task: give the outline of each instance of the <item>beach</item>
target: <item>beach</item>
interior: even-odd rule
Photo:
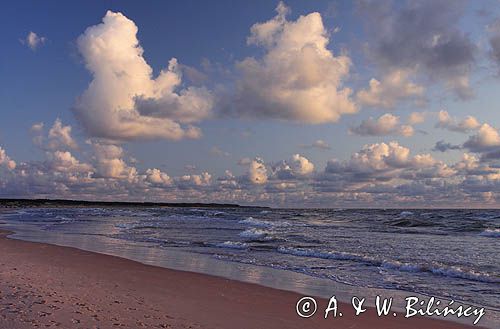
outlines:
[[[362,316],[354,317],[350,306],[342,304],[338,307],[344,310],[344,317],[324,319],[320,313],[308,319],[298,317],[295,311],[295,304],[303,296],[294,293],[212,276],[151,266],[117,257],[79,250],[74,248],[9,239],[3,230],[0,237],[0,328],[38,328],[49,327],[72,328],[289,328],[467,328],[473,327],[450,322],[420,317],[405,319],[403,315],[396,317],[377,317],[374,309],[370,309]],[[326,309],[327,300],[318,299],[318,309]]]

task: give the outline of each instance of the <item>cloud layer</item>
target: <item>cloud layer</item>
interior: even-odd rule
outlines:
[[[31,125],[31,137],[42,157],[37,161],[20,161],[0,147],[0,196],[126,200],[231,202],[280,206],[454,206],[495,204],[500,190],[500,133],[493,122],[482,122],[474,116],[456,117],[452,105],[445,104],[450,89],[460,102],[474,96],[470,80],[478,58],[489,59],[496,69],[500,66],[500,24],[492,16],[483,41],[477,46],[463,28],[464,2],[449,0],[428,0],[407,2],[358,0],[356,7],[366,25],[365,33],[355,30],[355,37],[365,38],[361,54],[347,51],[349,35],[338,28],[325,26],[323,16],[317,12],[291,17],[291,11],[282,1],[277,5],[275,17],[250,26],[246,49],[249,53],[223,64],[204,59],[200,69],[184,65],[174,57],[165,58],[163,71],[155,72],[146,59],[138,37],[138,26],[122,13],[108,11],[99,24],[91,26],[77,38],[77,48],[91,78],[87,87],[75,101],[73,111],[79,125],[76,129],[58,119],[47,125],[41,122]],[[170,166],[162,165],[145,166],[146,159],[134,160],[126,142],[156,139],[176,140],[202,138],[200,124],[213,118],[219,120],[216,129],[231,121],[227,118],[260,120],[263,127],[273,120],[282,122],[265,128],[281,133],[282,123],[294,123],[298,136],[285,136],[273,149],[253,147],[252,142],[269,143],[275,132],[263,134],[257,124],[233,135],[246,137],[247,144],[228,145],[223,139],[204,140],[196,146],[206,158],[194,166],[170,162],[177,154],[168,154]],[[409,139],[408,145],[418,145],[413,152],[404,143],[391,139],[428,133],[424,129],[440,134],[437,142],[427,135],[416,143],[417,138]],[[46,42],[46,38],[32,32],[21,42],[34,51]],[[361,111],[362,115],[353,119],[349,137],[344,142],[345,127],[333,125],[344,117]],[[361,147],[357,136],[370,136],[373,141]],[[203,166],[203,162],[217,165],[218,176]],[[329,124],[297,131],[301,125]],[[417,112],[400,115],[408,107],[418,107]],[[237,157],[243,157],[237,164],[220,168]],[[450,111],[433,112],[436,105],[448,107]],[[463,140],[448,142],[444,133]],[[148,143],[152,152],[162,152],[158,147]],[[374,109],[384,109],[380,114],[368,114]],[[424,122],[437,117],[437,123]],[[476,55],[481,50],[489,57]],[[335,152],[343,155],[339,158],[332,157]],[[356,143],[355,151],[347,150]]]

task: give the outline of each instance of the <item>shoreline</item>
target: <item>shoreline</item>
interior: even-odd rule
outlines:
[[[364,328],[479,328],[475,326],[418,316],[407,320],[401,313],[396,317],[376,317],[375,309],[370,308],[358,318],[354,316],[351,305],[339,302],[338,307],[344,313],[343,317],[324,319],[322,313],[329,301],[317,297],[318,311],[311,319],[300,318],[295,311],[295,304],[303,296],[296,293],[208,275],[153,266],[126,259],[73,248],[7,238],[7,232],[0,230],[0,327],[16,328],[33,328],[36,323],[40,326],[71,328],[222,328],[330,328],[334,326]]]

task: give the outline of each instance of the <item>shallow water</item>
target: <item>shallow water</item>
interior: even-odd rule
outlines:
[[[131,259],[159,265],[166,254],[165,249],[199,257],[181,257],[179,268],[186,268],[186,259],[231,262],[228,264],[249,264],[242,273],[260,267],[278,269],[300,274],[308,278],[342,283],[359,288],[394,289],[451,299],[486,307],[496,314],[500,308],[500,211],[492,210],[350,210],[335,209],[327,210],[304,210],[248,208],[219,209],[167,208],[140,209],[94,208],[19,209],[0,216],[4,227],[23,229],[30,240],[40,241],[39,234],[44,235],[47,242],[64,241],[63,245],[72,245],[71,241],[79,241],[77,247],[94,250],[81,245],[84,241],[102,242],[99,251],[114,254],[111,249],[127,249],[131,252],[141,246],[149,250],[146,262],[143,251]],[[206,266],[204,273],[220,275],[209,271],[215,266]],[[192,268],[200,268],[199,263]]]

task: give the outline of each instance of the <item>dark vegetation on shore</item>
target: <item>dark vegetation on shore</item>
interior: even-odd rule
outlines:
[[[99,201],[70,200],[58,199],[0,199],[0,208],[25,208],[48,207],[130,207],[134,208],[155,207],[182,207],[205,208],[268,208],[264,207],[242,206],[237,204],[217,203],[174,203],[152,202],[121,202]]]

